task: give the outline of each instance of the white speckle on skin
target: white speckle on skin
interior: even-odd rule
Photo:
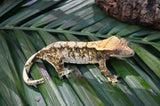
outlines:
[[[74,48],[76,44],[76,42],[69,42],[68,45],[70,48]]]
[[[78,62],[80,58],[79,55],[80,54],[76,52],[74,53],[75,57],[77,63]]]
[[[68,42],[62,42],[59,44],[63,47],[66,47],[67,43]]]
[[[78,42],[78,47],[81,48],[83,47],[83,43],[82,42]]]
[[[67,48],[65,48],[62,52],[62,56],[67,57],[68,57],[68,55]]]
[[[82,47],[86,47],[86,42],[77,42],[77,47],[82,48]]]
[[[59,48],[61,47],[61,42],[56,42],[55,44],[54,42],[54,47]]]

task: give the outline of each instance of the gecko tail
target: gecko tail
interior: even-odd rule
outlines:
[[[37,53],[34,54],[29,58],[25,64],[23,71],[23,79],[26,84],[31,85],[36,85],[40,84],[44,82],[44,78],[43,78],[36,80],[31,80],[28,75],[30,70],[30,69],[36,60],[39,60],[37,59],[39,58],[36,59],[36,57]]]

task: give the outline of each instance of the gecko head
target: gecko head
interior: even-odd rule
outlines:
[[[89,47],[95,47],[97,50],[102,51],[106,51],[107,54],[108,52],[111,57],[130,57],[134,55],[134,51],[128,46],[129,44],[129,42],[124,39],[125,38],[119,39],[119,38],[115,36],[112,36],[107,39],[101,40],[102,41],[93,42],[89,43],[88,46]]]
[[[134,56],[135,53],[134,50],[133,50],[128,46],[129,44],[129,42],[122,38],[122,40],[121,38],[119,44],[118,42],[116,48],[113,50],[112,51],[110,55],[112,57],[129,57]]]

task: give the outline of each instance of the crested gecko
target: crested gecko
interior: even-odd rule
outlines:
[[[101,71],[108,79],[108,81],[112,82],[112,84],[114,84],[118,82],[117,77],[116,75],[112,75],[106,66],[106,60],[108,60],[110,56],[111,57],[130,57],[134,55],[134,51],[130,48],[128,46],[129,43],[124,39],[118,39],[117,37],[113,36],[112,37],[100,41],[86,42],[73,42],[63,41],[55,42],[45,47],[30,57],[25,64],[23,71],[23,78],[26,84],[31,85],[35,85],[40,84],[44,82],[44,78],[43,78],[36,80],[31,80],[28,75],[29,72],[31,67],[34,63],[40,59],[45,60],[54,66],[54,67],[58,73],[60,78],[61,78],[65,75],[66,77],[73,70],[70,70],[64,67],[64,63],[84,64],[94,64],[98,63]]]

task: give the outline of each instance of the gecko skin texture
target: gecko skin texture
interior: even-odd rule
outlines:
[[[71,71],[72,73],[72,70],[70,70],[64,67],[64,63],[83,64],[99,64],[99,67],[102,73],[107,77],[109,82],[112,82],[112,84],[119,82],[116,75],[112,75],[109,71],[106,66],[106,60],[108,60],[110,56],[111,57],[130,57],[134,55],[134,51],[130,48],[128,46],[129,43],[124,39],[118,39],[117,37],[113,36],[112,37],[100,41],[88,42],[73,42],[63,41],[55,42],[45,47],[41,50],[31,56],[27,61],[24,67],[23,74],[23,78],[26,84],[31,85],[35,85],[40,84],[44,82],[44,78],[39,79],[37,80],[33,80],[29,79],[28,74],[33,64],[40,59],[45,60],[51,64],[55,68],[58,73],[60,78],[62,78],[65,74],[66,78]]]

